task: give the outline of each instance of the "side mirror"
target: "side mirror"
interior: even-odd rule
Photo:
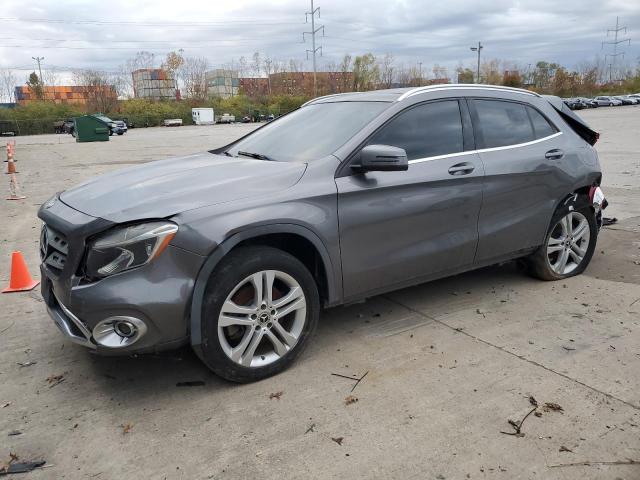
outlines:
[[[361,150],[360,155],[360,164],[351,166],[354,170],[362,172],[373,171],[404,171],[408,170],[408,161],[405,149],[387,145],[368,145]]]

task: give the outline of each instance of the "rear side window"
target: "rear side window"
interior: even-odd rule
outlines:
[[[367,142],[370,145],[374,144],[387,145],[403,148],[406,152],[409,160],[463,152],[463,130],[458,100],[447,100],[419,105],[401,113],[390,121]]]
[[[473,100],[476,109],[479,123],[478,127],[484,143],[484,148],[490,148],[499,147],[524,143],[534,140],[534,134],[531,122],[528,116],[524,105],[517,103],[495,100]]]
[[[536,139],[541,139],[552,135],[558,131],[539,111],[532,107],[526,107],[526,108],[531,120],[533,126]]]

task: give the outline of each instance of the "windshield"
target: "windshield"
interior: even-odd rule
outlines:
[[[324,157],[333,153],[380,113],[390,105],[385,102],[337,102],[307,105],[265,126],[227,150],[227,154],[234,156],[251,156],[268,160],[291,162],[306,162]]]
[[[96,116],[96,117],[104,122],[109,123],[113,122],[112,121],[111,119],[105,116]]]

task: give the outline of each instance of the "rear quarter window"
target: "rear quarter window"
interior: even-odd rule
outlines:
[[[557,128],[548,121],[537,109],[528,106],[526,109],[528,113],[532,124],[534,129],[535,139],[541,139],[557,133]]]
[[[521,104],[512,102],[497,100],[473,100],[477,116],[478,124],[477,126],[482,138],[484,148],[492,148],[519,144],[528,142],[535,139],[533,128],[525,106]]]

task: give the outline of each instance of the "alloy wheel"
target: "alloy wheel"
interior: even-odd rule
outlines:
[[[547,245],[547,259],[552,270],[559,275],[567,275],[580,266],[588,250],[590,238],[590,227],[587,219],[581,212],[571,211],[559,220],[553,228],[548,238]]]
[[[245,367],[260,367],[273,363],[287,354],[297,343],[305,327],[307,303],[303,289],[295,279],[286,273],[275,270],[265,270],[250,275],[236,285],[224,302],[218,318],[218,337],[224,353],[234,362]]]

